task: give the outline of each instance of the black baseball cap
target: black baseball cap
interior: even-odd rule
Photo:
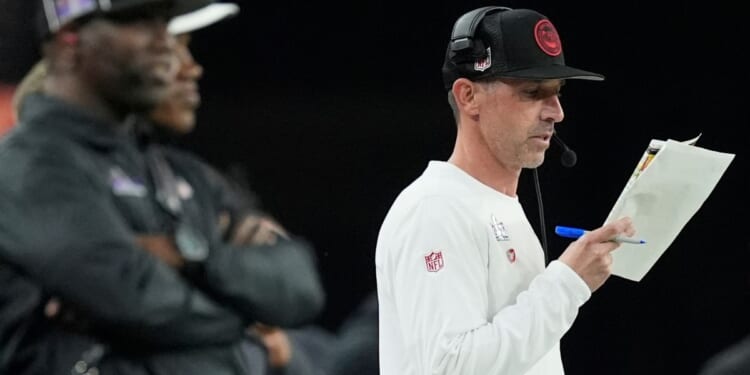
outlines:
[[[472,80],[479,80],[487,78],[512,78],[536,80],[549,79],[579,79],[600,81],[604,79],[603,75],[567,66],[564,59],[562,44],[557,30],[549,19],[536,11],[528,9],[514,9],[502,7],[483,7],[468,12],[458,19],[454,27],[452,37],[448,45],[442,70],[445,89],[450,90],[455,80],[462,77]]]
[[[76,21],[98,16],[115,16],[130,12],[136,12],[143,9],[158,7],[164,11],[164,15],[169,18],[184,14],[206,6],[214,2],[213,0],[39,0],[40,4],[40,36],[46,37],[55,33],[66,25]]]

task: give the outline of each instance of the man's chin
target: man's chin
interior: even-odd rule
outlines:
[[[138,93],[133,93],[130,98],[130,106],[134,112],[141,113],[151,112],[159,104],[164,95],[156,90],[143,90]]]
[[[544,154],[541,154],[540,156],[533,158],[525,163],[524,164],[524,168],[533,169],[538,167],[542,165],[545,159]]]
[[[192,118],[190,119],[184,119],[178,123],[174,124],[173,128],[174,132],[179,133],[177,134],[184,135],[190,133],[194,130],[195,126],[195,122]]]

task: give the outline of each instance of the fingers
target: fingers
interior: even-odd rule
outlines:
[[[47,303],[44,308],[44,313],[47,318],[52,318],[57,317],[60,312],[61,308],[61,304],[59,300],[56,298],[51,298]]]
[[[252,239],[255,235],[259,228],[261,218],[256,216],[245,216],[239,224],[232,235],[231,242],[234,245],[242,245],[251,244]]]
[[[263,221],[263,225],[268,227],[270,231],[271,231],[277,235],[289,240],[289,236],[286,230],[277,222],[272,219],[268,218],[264,218]]]
[[[608,251],[612,251],[619,247],[620,244],[612,240],[619,236],[626,236],[630,237],[635,234],[635,230],[633,226],[632,221],[629,217],[624,217],[615,221],[605,225],[582,236],[579,240],[590,243],[600,243],[608,245],[603,247]]]
[[[280,341],[276,338],[281,332],[283,335],[281,328],[273,326],[269,326],[262,323],[254,323],[246,327],[246,334],[260,340],[268,352],[269,358],[274,357],[274,363],[285,363],[283,359],[283,350],[278,343]]]
[[[292,347],[288,337],[284,331],[280,329],[275,329],[275,330],[261,334],[261,339],[267,349],[268,353],[269,364],[274,368],[283,368],[290,362],[292,355]]]
[[[597,290],[611,275],[613,262],[612,251],[620,246],[620,242],[612,241],[616,237],[624,235],[632,236],[635,232],[631,219],[626,217],[612,222],[586,234],[575,241],[564,251],[559,260],[566,264],[578,274],[589,287],[592,292]]]
[[[281,225],[275,222],[274,220],[264,216],[246,216],[241,221],[232,237],[231,242],[234,245],[274,245],[277,241],[278,237],[288,238],[288,234]]]
[[[257,231],[255,235],[251,240],[252,244],[275,245],[279,234],[272,226],[270,226],[266,220],[262,220]]]

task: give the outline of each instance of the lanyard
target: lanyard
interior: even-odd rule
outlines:
[[[189,217],[185,215],[181,199],[179,195],[177,179],[161,151],[153,147],[149,147],[146,152],[147,164],[155,185],[156,195],[156,200],[163,209],[172,216],[176,223],[174,231],[174,240],[184,260],[188,262],[199,262],[204,260],[208,255],[209,248],[207,239],[190,223]]]

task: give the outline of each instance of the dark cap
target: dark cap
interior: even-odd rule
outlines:
[[[445,87],[450,90],[455,80],[462,77],[472,80],[496,77],[503,77],[535,80],[548,79],[581,79],[602,81],[605,76],[565,65],[561,40],[555,27],[547,17],[533,10],[527,9],[514,9],[493,6],[475,9],[465,14],[456,21],[450,41],[448,45],[442,70]]]
[[[166,17],[172,17],[187,13],[210,4],[214,0],[39,0],[41,4],[41,10],[42,35],[54,34],[64,26],[74,21],[81,19],[99,15],[115,15],[119,13],[135,11],[144,8],[156,6],[164,7]]]

